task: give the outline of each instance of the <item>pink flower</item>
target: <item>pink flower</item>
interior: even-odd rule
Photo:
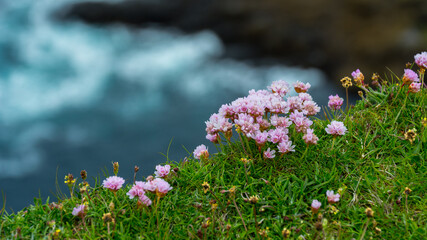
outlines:
[[[303,137],[303,141],[304,140],[306,144],[317,144],[318,138],[313,132],[314,132],[313,129],[307,129],[306,133]]]
[[[170,172],[170,165],[160,166],[162,165],[158,165],[157,164],[155,173],[156,177],[161,177],[163,178],[167,176]]]
[[[206,139],[212,142],[213,143],[219,143],[219,139],[220,139],[218,134],[212,134],[214,135],[210,134],[207,134],[206,137]]]
[[[298,98],[299,96],[300,100],[304,102],[305,101],[312,101],[312,98],[310,94],[306,93],[299,93]]]
[[[150,180],[146,182],[142,182],[141,184],[142,188],[146,191],[155,192],[157,187],[156,182],[153,182],[153,180]]]
[[[134,185],[133,184],[132,188],[125,194],[128,195],[130,199],[133,199],[135,197],[140,197],[145,194],[144,187],[144,183],[141,181],[136,181]]]
[[[333,120],[325,129],[327,133],[335,136],[340,135],[344,135],[347,130],[347,129],[342,122],[337,121]]]
[[[283,141],[288,140],[288,135],[287,137],[288,131],[288,129],[284,128],[275,128],[277,129],[272,129],[268,132],[269,136],[269,141],[273,143],[277,143]]]
[[[286,128],[292,125],[292,123],[288,118],[284,117],[280,117],[276,115],[274,115],[270,117],[271,126],[272,125],[276,127],[281,127]]]
[[[292,145],[292,141],[283,141],[278,144],[278,146],[279,152],[282,153],[294,152],[295,151],[294,149],[295,145]]]
[[[298,110],[298,111],[302,109],[302,106],[303,102],[300,97],[296,96],[292,97],[288,97],[287,99],[287,103],[289,108],[289,111],[293,112],[294,111]]]
[[[419,53],[414,56],[415,62],[420,68],[427,68],[427,52],[422,52],[420,53]]]
[[[275,156],[275,150],[270,150],[270,148],[269,148],[265,151],[264,152],[264,158],[273,159]]]
[[[139,196],[139,201],[146,206],[150,206],[152,203],[152,202],[147,196],[143,194],[144,195]]]
[[[306,117],[298,117],[300,118],[296,118],[294,122],[295,126],[297,132],[304,132],[314,123],[311,120]]]
[[[82,204],[83,205],[77,205],[74,209],[73,207],[72,215],[77,216],[81,218],[83,218],[85,215],[86,214],[85,211],[87,208],[87,206]]]
[[[328,202],[331,203],[335,203],[339,201],[340,199],[340,194],[336,193],[338,194],[334,194],[334,191],[332,190],[327,190],[326,194],[327,196]]]
[[[355,83],[356,81],[356,85],[362,85],[364,84],[363,80],[364,82],[364,76],[362,72],[358,69],[352,72],[352,78],[353,76]]]
[[[321,206],[321,203],[317,200],[316,199],[312,201],[311,208],[312,212],[315,214],[317,213]]]
[[[156,186],[156,194],[160,195],[158,196],[162,196],[167,195],[165,194],[173,188],[169,185],[169,183],[164,180],[160,178],[157,178],[152,181]]]
[[[405,85],[407,84],[411,84],[413,82],[419,82],[418,74],[413,71],[409,69],[405,69],[404,72],[404,76],[403,74],[402,80]]]
[[[343,103],[343,98],[340,98],[337,93],[335,96],[331,95],[329,96],[329,100],[328,104],[329,108],[333,110],[337,110],[340,109]]]
[[[266,132],[259,132],[261,131],[257,132],[254,139],[258,145],[264,145],[265,143],[268,139],[269,134]]]
[[[274,81],[271,85],[267,87],[271,92],[277,94],[282,97],[286,95],[289,91],[289,87],[288,83],[282,80],[277,80],[279,81]]]
[[[409,89],[408,92],[415,93],[419,92],[420,91],[421,83],[416,83],[414,82],[409,85]]]
[[[197,147],[196,148],[193,153],[193,154],[196,160],[197,159],[207,159],[209,157],[209,153],[207,147],[204,145],[202,144]]]
[[[112,191],[115,192],[121,188],[125,181],[123,178],[115,176],[111,176],[109,177],[103,181],[103,187],[106,188],[107,188]]]
[[[298,81],[294,84],[294,88],[297,93],[303,93],[307,92],[307,90],[312,86],[309,83],[305,84],[299,81]]]
[[[315,102],[310,100],[311,101],[304,101],[303,106],[303,108],[306,112],[307,110],[307,116],[311,116],[316,115],[319,111],[320,113],[320,107]]]

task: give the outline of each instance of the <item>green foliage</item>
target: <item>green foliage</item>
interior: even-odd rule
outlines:
[[[291,139],[295,141],[296,151],[270,160],[262,159],[255,144],[249,142],[249,157],[245,152],[246,145],[237,140],[228,145],[222,146],[220,152],[201,162],[193,160],[170,164],[180,170],[172,173],[167,180],[174,189],[157,202],[154,198],[151,207],[138,207],[135,199],[129,199],[126,193],[132,186],[126,186],[115,194],[101,187],[98,183],[88,189],[88,195],[75,192],[73,197],[63,199],[55,204],[43,203],[37,198],[31,206],[12,214],[5,213],[1,216],[0,235],[1,239],[143,239],[281,239],[288,229],[290,239],[358,239],[362,237],[377,239],[425,239],[427,235],[427,173],[426,162],[427,157],[426,88],[417,93],[407,93],[407,88],[396,84],[400,79],[389,79],[387,84],[383,79],[381,89],[366,89],[363,99],[345,113],[326,113],[328,120],[314,119],[314,131],[320,138],[317,145],[306,146],[302,139],[302,135],[291,130]],[[343,121],[348,130],[346,135],[334,139],[323,131],[333,115],[335,120]],[[86,200],[88,207],[87,215],[82,219],[71,214],[72,208]],[[340,202],[333,204],[327,204],[326,190],[333,190],[341,194]],[[313,198],[323,203],[318,214],[312,214],[310,207]],[[405,134],[413,128],[417,134],[411,143]],[[106,223],[102,219],[105,213],[111,213],[114,222]],[[370,220],[364,212],[367,207],[373,208],[374,216]],[[256,196],[260,199],[255,204],[248,201],[249,196]],[[205,194],[202,186],[205,181],[211,186]],[[405,195],[405,188],[409,188],[413,191]],[[248,158],[250,162],[244,163],[240,158]]]

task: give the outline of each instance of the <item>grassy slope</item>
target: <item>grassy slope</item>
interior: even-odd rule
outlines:
[[[346,114],[337,114],[334,118],[344,122],[349,131],[345,136],[337,138],[332,149],[333,138],[323,131],[329,121],[316,119],[314,125],[315,132],[320,138],[318,145],[307,148],[300,135],[292,132],[291,138],[296,146],[296,152],[271,160],[260,160],[255,145],[251,145],[252,157],[245,154],[240,142],[236,141],[232,146],[224,146],[204,164],[191,160],[185,163],[171,164],[180,170],[168,180],[174,189],[160,200],[156,210],[155,204],[148,208],[138,209],[135,200],[130,200],[125,194],[130,186],[117,192],[117,196],[95,184],[90,193],[89,211],[84,221],[71,215],[72,208],[81,201],[81,196],[62,200],[63,210],[53,209],[36,199],[35,204],[15,214],[3,214],[0,229],[0,238],[12,238],[19,235],[25,238],[55,237],[56,230],[58,238],[94,238],[135,239],[137,235],[142,239],[184,239],[201,237],[207,239],[250,239],[265,238],[257,234],[254,212],[259,223],[259,231],[267,231],[267,238],[280,239],[284,228],[290,229],[290,238],[297,238],[301,235],[307,239],[322,238],[359,239],[367,225],[365,238],[384,239],[425,239],[427,235],[427,199],[426,192],[427,127],[422,124],[422,119],[427,117],[426,104],[427,93],[425,89],[416,94],[409,94],[406,100],[406,92],[390,82],[385,91],[367,95],[367,100],[360,101]],[[320,211],[323,216],[323,230],[317,231],[315,225],[319,216],[311,214],[310,205],[313,199],[318,199],[322,204]],[[334,205],[338,211],[334,211],[327,202],[325,192],[340,189],[342,197],[340,201]],[[404,132],[415,127],[418,134],[413,144],[404,138]],[[112,212],[116,224],[110,224],[110,234],[107,225],[102,220],[103,213]],[[259,197],[259,202],[253,205],[243,199],[254,194]],[[375,212],[373,219],[368,220],[364,210],[370,206]],[[210,191],[205,194],[201,185],[205,181],[211,185]],[[235,198],[228,192],[220,192],[229,189],[236,186]],[[209,201],[218,200],[218,207],[214,212]],[[246,165],[239,159],[243,157],[254,159]],[[413,191],[407,197],[404,193],[405,186]],[[234,204],[234,199],[241,214],[241,218]],[[112,201],[115,206],[112,211],[109,206]],[[381,233],[375,232],[375,227],[381,229]]]

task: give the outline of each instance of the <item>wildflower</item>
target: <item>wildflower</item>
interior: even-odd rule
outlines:
[[[356,70],[352,72],[352,76],[357,86],[360,86],[364,84],[364,76],[362,72],[358,69],[356,69]]]
[[[254,138],[255,137],[254,139],[258,145],[263,146],[268,139],[269,134],[267,133],[269,132],[263,132],[259,131],[255,134]]]
[[[81,205],[77,205],[74,209],[73,207],[72,215],[77,216],[81,218],[83,218],[84,217],[86,213],[85,212],[87,208],[87,206],[83,204]]]
[[[85,181],[87,177],[87,174],[86,170],[82,170],[80,173],[82,180]]]
[[[371,76],[372,81],[377,81],[379,79],[379,75],[377,73],[373,73],[372,78]]]
[[[265,151],[264,152],[264,158],[273,159],[275,156],[275,152],[277,151],[273,150],[269,150],[271,149],[269,148]]]
[[[249,163],[250,161],[250,159],[244,158],[239,159],[245,164]]]
[[[279,81],[274,81],[271,85],[267,87],[271,92],[280,96],[280,97],[284,97],[289,91],[289,87],[288,83],[282,80],[277,80]]]
[[[405,188],[404,194],[405,193],[407,195],[409,195],[412,191],[410,188],[406,187]]]
[[[250,197],[249,197],[248,201],[253,204],[256,204],[259,200],[260,199],[256,196],[254,195]]]
[[[406,140],[410,141],[411,145],[412,144],[414,140],[415,140],[417,135],[416,130],[414,127],[413,129],[411,129],[406,132],[405,132],[404,136]]]
[[[340,195],[338,193],[336,194],[335,195],[333,190],[327,190],[326,194],[327,196],[328,202],[331,203],[335,203],[339,201],[340,199]]]
[[[317,200],[316,199],[312,201],[311,208],[312,212],[315,214],[317,213],[321,206],[321,203]]]
[[[217,144],[215,143],[219,143],[220,139],[219,135],[217,134],[207,134],[206,137],[207,140],[212,141],[210,142]]]
[[[415,62],[420,68],[425,69],[427,68],[427,52],[423,52],[419,53],[414,56]]]
[[[427,119],[425,116],[421,121],[422,124],[425,128],[427,125]]]
[[[123,178],[115,176],[111,176],[109,177],[103,181],[103,186],[104,188],[108,188],[111,191],[115,192],[119,190],[121,188],[125,181]]]
[[[144,185],[145,184],[141,181],[136,181],[134,185],[133,184],[132,188],[125,194],[128,195],[130,199],[133,199],[135,197],[139,197],[145,194]]]
[[[335,136],[342,135],[344,135],[347,130],[347,129],[342,122],[337,121],[333,120],[325,129],[327,133]]]
[[[114,224],[115,223],[115,219],[112,217],[111,213],[107,213],[103,214],[103,215],[102,219],[104,223],[110,223],[110,222]]]
[[[237,187],[233,186],[228,190],[231,195],[234,196],[236,191],[236,188]]]
[[[292,145],[292,141],[283,141],[279,143],[277,147],[278,147],[279,152],[285,154],[283,153],[294,152],[295,145]]]
[[[313,129],[307,129],[306,133],[303,137],[303,141],[304,140],[306,144],[317,144],[318,138],[314,133]]]
[[[282,236],[285,238],[289,238],[290,234],[291,233],[289,229],[285,228],[282,230]]]
[[[66,184],[70,187],[72,187],[76,180],[74,178],[72,174],[69,174],[65,176],[65,180],[64,183]]]
[[[117,176],[119,170],[119,166],[118,162],[113,162],[113,171],[115,176]]]
[[[308,116],[312,116],[318,114],[316,113],[320,112],[320,107],[313,101],[304,101],[303,106],[302,106],[305,111],[307,111],[306,115]]]
[[[413,82],[419,82],[418,74],[413,71],[410,69],[405,69],[404,72],[404,74],[402,78],[403,84],[406,85],[411,84]]]
[[[372,218],[374,216],[374,212],[371,208],[367,207],[369,208],[366,208],[365,212],[367,216],[368,217]]]
[[[171,169],[170,165],[160,166],[162,165],[158,165],[157,164],[155,173],[156,177],[160,177],[164,178],[165,177],[170,173],[170,167]]]
[[[156,184],[156,192],[157,196],[162,197],[166,195],[169,191],[173,189],[170,185],[169,183],[164,180],[160,178],[157,178],[152,181],[153,182]]]
[[[342,85],[344,88],[348,88],[353,85],[352,84],[350,77],[349,79],[349,77],[345,77],[340,80],[342,84]]]
[[[193,154],[196,160],[197,159],[207,159],[209,157],[209,153],[207,147],[204,145],[202,144],[197,147],[196,148],[193,153]]]
[[[139,196],[139,201],[137,202],[141,203],[146,206],[150,206],[152,203],[152,202],[146,195],[143,195]]]
[[[307,83],[305,84],[299,81],[298,81],[294,84],[294,88],[297,93],[303,93],[307,92],[307,90],[311,87],[310,83]]]
[[[261,237],[266,238],[268,236],[269,228],[270,227],[266,227],[266,229],[262,229],[258,232]]]
[[[334,214],[335,215],[340,211],[334,206],[330,206],[330,212]]]
[[[337,93],[335,96],[331,95],[329,96],[328,107],[333,110],[337,110],[340,109],[343,103],[344,99],[339,97]]]
[[[202,183],[202,185],[204,193],[206,193],[210,188],[209,182],[208,184],[206,181]]]
[[[421,83],[412,82],[409,86],[408,92],[415,93],[419,92],[421,87]]]

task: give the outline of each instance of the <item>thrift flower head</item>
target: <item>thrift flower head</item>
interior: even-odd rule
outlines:
[[[164,180],[160,178],[157,178],[152,181],[156,186],[156,194],[161,197],[165,195],[167,195],[165,194],[173,188],[169,185],[169,183]]]
[[[321,203],[317,200],[315,200],[317,199],[313,200],[311,205],[311,209],[314,214],[317,213],[321,206]]]
[[[419,82],[418,74],[413,71],[410,69],[405,69],[404,72],[404,76],[403,74],[402,80],[405,85],[410,84],[413,82]]]
[[[305,84],[299,81],[298,81],[294,84],[294,88],[297,93],[303,93],[307,92],[307,90],[312,86],[309,83]]]
[[[409,86],[408,92],[415,93],[419,92],[421,87],[421,83],[412,82]]]
[[[85,215],[86,214],[85,211],[87,207],[86,205],[82,204],[83,205],[79,205],[74,208],[73,207],[72,215],[77,216],[81,218],[83,218]]]
[[[204,145],[203,144],[199,145],[194,151],[193,154],[196,159],[207,159],[209,157],[209,153],[207,147]]]
[[[335,195],[333,190],[329,190],[326,192],[327,198],[329,203],[335,203],[339,201],[340,197],[340,195],[338,193],[336,194]]]
[[[150,206],[152,203],[152,202],[146,195],[143,195],[139,196],[139,202],[146,206]]]
[[[344,135],[347,130],[347,129],[342,122],[337,121],[333,120],[325,129],[327,133],[335,136],[340,135]]]
[[[103,181],[103,187],[107,188],[112,191],[114,192],[120,189],[124,183],[126,181],[123,178],[115,176],[111,176],[109,177]]]
[[[342,105],[344,100],[337,95],[339,94],[334,95],[336,96],[330,95],[329,98],[328,105],[330,109],[335,110],[336,110],[340,109]]]
[[[264,158],[266,158],[271,159],[275,157],[275,152],[277,151],[273,150],[269,150],[271,149],[269,148],[265,151],[264,152]]]
[[[420,68],[422,68],[426,69],[427,67],[427,52],[422,52],[420,53],[419,53],[414,56],[415,62]]]
[[[349,77],[345,77],[340,80],[342,84],[342,85],[344,88],[348,88],[353,85],[352,84],[350,77],[349,79]]]
[[[292,145],[292,141],[283,141],[278,144],[278,146],[279,152],[282,153],[294,152],[295,145]],[[274,159],[274,156],[273,157]]]
[[[364,76],[362,72],[358,69],[352,72],[352,76],[357,86],[360,86],[364,84]]]
[[[156,177],[160,177],[163,178],[167,176],[170,172],[170,165],[160,166],[162,165],[158,165],[157,164],[155,173]]]
[[[277,94],[282,97],[286,95],[289,91],[289,87],[288,83],[282,80],[277,80],[279,81],[275,81],[269,86],[268,87],[269,90],[274,93]]]
[[[134,185],[133,184],[132,188],[125,194],[128,195],[130,199],[133,199],[135,197],[139,197],[145,194],[144,185],[144,183],[140,181],[136,181]]]
[[[306,144],[317,144],[318,138],[314,133],[313,129],[307,129],[306,133],[303,137],[304,140]]]
[[[406,132],[405,132],[404,136],[406,140],[410,141],[411,145],[413,142],[414,141],[415,141],[417,134],[416,132],[418,131],[414,128],[412,129],[411,129]]]

